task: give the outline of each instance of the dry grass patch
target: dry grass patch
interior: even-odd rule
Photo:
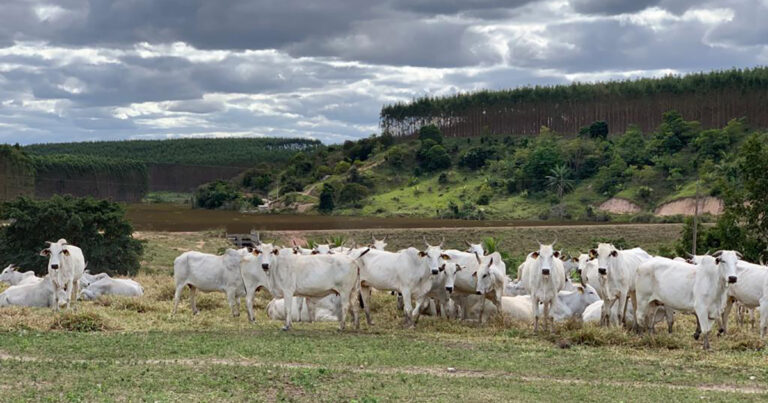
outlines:
[[[53,322],[50,326],[50,330],[62,330],[76,332],[98,332],[113,329],[102,316],[94,312],[66,312],[62,314],[54,317]]]

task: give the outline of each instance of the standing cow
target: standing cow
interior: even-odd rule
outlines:
[[[544,325],[545,329],[549,329],[549,322],[555,320],[551,315],[553,306],[557,301],[557,295],[565,287],[565,272],[562,261],[558,258],[559,253],[553,249],[554,243],[549,245],[539,244],[539,250],[531,253],[524,263],[521,278],[525,283],[531,295],[531,302],[534,321],[534,332],[538,332],[540,315],[539,308],[539,303],[543,304]]]
[[[473,275],[476,279],[476,294],[481,295],[492,302],[496,306],[497,311],[501,311],[501,304],[507,279],[506,272],[506,266],[501,257],[500,252],[495,252],[482,258],[478,269]],[[480,317],[480,321],[482,324],[482,318],[483,310],[481,310]]]
[[[66,306],[70,309],[70,303],[74,309],[75,307],[80,280],[83,275],[86,266],[82,250],[78,247],[73,245],[69,245],[66,240],[62,238],[55,242],[46,242],[50,245],[41,251],[40,255],[48,258],[48,272],[55,289],[53,295],[55,299],[52,308],[55,312],[59,310],[59,290],[63,290],[67,296]]]
[[[662,305],[677,311],[690,312],[696,314],[698,325],[693,337],[697,339],[704,332],[703,348],[709,349],[709,333],[714,321],[720,321],[727,294],[727,287],[737,282],[736,264],[739,258],[736,251],[719,251],[711,256],[703,256],[697,265],[676,261],[661,257],[655,257],[641,264],[636,273],[637,310],[636,321],[640,326],[644,326],[650,332],[654,332],[650,321],[658,306]]]
[[[174,277],[175,285],[174,306],[171,314],[176,314],[182,291],[185,286],[190,287],[190,307],[194,315],[199,313],[196,304],[196,294],[198,290],[204,292],[225,292],[233,317],[239,316],[239,307],[237,303],[237,299],[245,295],[245,288],[241,271],[241,266],[248,252],[246,248],[238,250],[227,249],[223,257],[194,251],[185,252],[174,260]]]
[[[601,324],[610,326],[610,313],[614,305],[618,302],[619,323],[624,323],[628,298],[632,299],[632,305],[635,311],[633,316],[637,317],[636,313],[635,280],[637,268],[640,264],[652,258],[649,254],[640,248],[636,248],[628,250],[620,250],[608,243],[600,243],[597,248],[590,251],[590,257],[598,261],[598,274],[604,302],[601,320]]]

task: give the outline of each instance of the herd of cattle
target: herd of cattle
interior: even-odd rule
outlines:
[[[221,256],[192,251],[184,253],[174,260],[175,293],[173,311],[175,315],[184,288],[189,287],[191,311],[197,313],[196,292],[224,292],[234,316],[239,316],[240,297],[245,297],[249,320],[254,321],[253,297],[262,288],[273,296],[266,313],[271,319],[284,320],[284,330],[290,329],[293,321],[338,321],[342,330],[350,313],[355,327],[359,327],[359,307],[363,308],[368,324],[373,324],[370,311],[372,290],[387,291],[398,296],[398,308],[402,309],[406,326],[415,326],[422,314],[437,315],[447,318],[478,319],[498,314],[513,320],[532,322],[535,330],[552,330],[552,321],[579,320],[609,326],[622,324],[637,331],[653,331],[656,323],[665,320],[671,333],[676,312],[693,313],[697,319],[696,340],[703,334],[703,347],[709,349],[709,332],[717,324],[720,333],[726,333],[729,314],[734,303],[745,311],[759,308],[761,338],[768,330],[768,267],[744,261],[739,252],[726,250],[687,259],[652,256],[640,248],[620,250],[607,243],[601,243],[587,253],[572,258],[555,249],[552,244],[540,244],[518,268],[517,279],[510,278],[500,252],[486,253],[482,245],[467,242],[467,250],[443,249],[444,242],[419,249],[412,247],[395,252],[387,251],[385,240],[374,240],[369,246],[348,248],[320,244],[309,250],[295,245],[289,248],[259,241],[251,248],[229,249]],[[89,300],[104,295],[142,296],[143,288],[133,280],[111,278],[105,274],[88,274],[81,249],[61,239],[42,250],[41,255],[48,257],[48,275],[40,279],[30,272],[23,273],[10,266],[0,274],[0,280],[13,285],[0,295],[0,305],[48,306],[56,310],[65,305],[69,308],[78,298]]]

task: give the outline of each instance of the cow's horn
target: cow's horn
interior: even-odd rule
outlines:
[[[423,235],[423,238],[424,242],[427,247],[430,247],[430,245],[427,240],[425,235],[424,237]]]
[[[715,252],[712,255],[712,257],[719,257],[722,253],[723,251],[721,250],[719,250]]]
[[[445,241],[445,237],[443,236],[441,239],[441,241],[439,245],[439,247],[442,247],[443,246]]]

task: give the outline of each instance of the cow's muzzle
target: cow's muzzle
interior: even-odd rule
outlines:
[[[446,287],[446,291],[449,293],[452,293],[453,287]]]
[[[482,292],[480,291],[476,291],[477,296],[478,295],[482,295]]]
[[[600,275],[606,275],[607,273],[607,269],[605,268],[598,268],[598,271]]]
[[[438,269],[432,269],[431,272],[432,275],[437,275],[439,273]]]
[[[268,271],[269,269],[269,264],[262,264],[262,268],[264,271]]]
[[[59,265],[57,264],[54,264],[50,265],[50,268],[54,270],[58,269],[59,267]]]
[[[728,282],[729,284],[733,284],[737,282],[737,276],[729,276],[728,278]]]
[[[548,276],[550,273],[550,269],[542,269],[542,275]]]

